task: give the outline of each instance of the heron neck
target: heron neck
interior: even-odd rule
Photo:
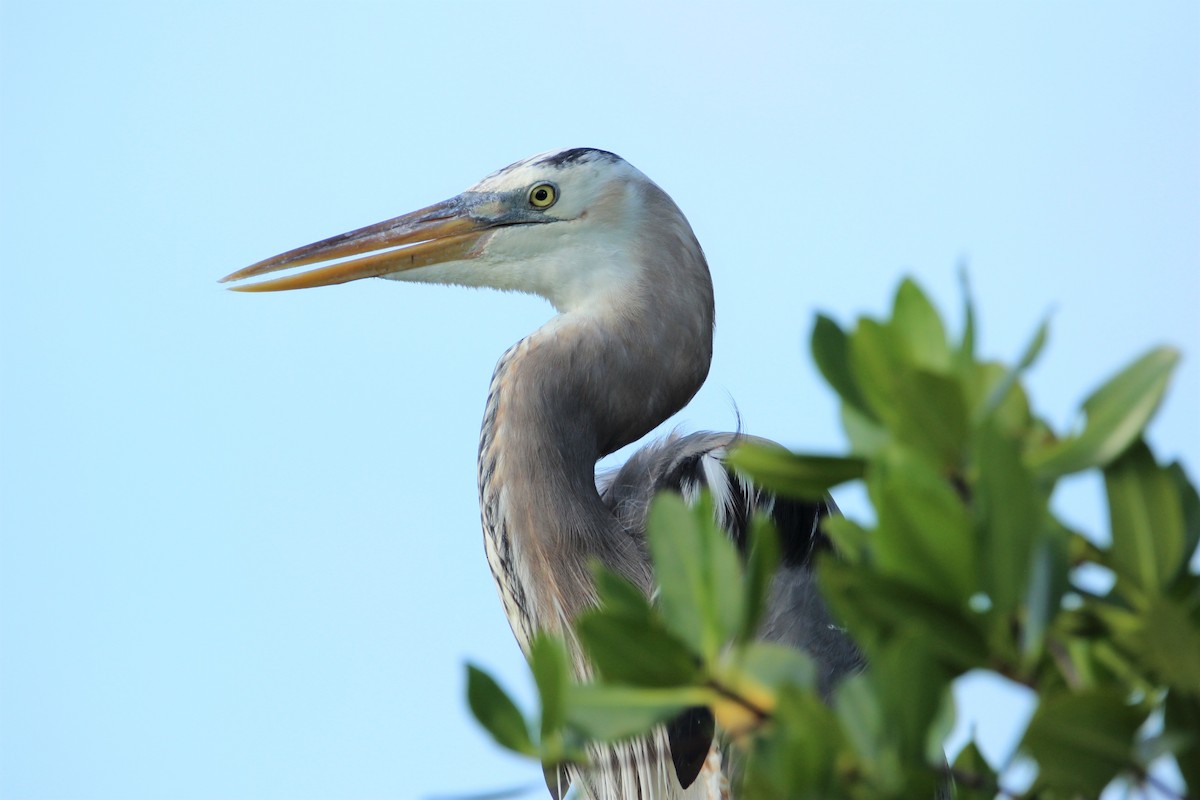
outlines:
[[[487,554],[514,632],[524,648],[537,629],[561,630],[576,613],[594,602],[590,589],[590,562],[596,558],[648,588],[650,580],[641,541],[628,537],[596,492],[595,461],[646,433],[686,404],[706,376],[711,350],[711,316],[692,325],[665,325],[648,307],[641,310],[626,308],[619,314],[564,313],[508,350],[498,363],[489,392],[480,444],[479,483]]]

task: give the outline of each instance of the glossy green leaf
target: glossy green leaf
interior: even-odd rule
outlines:
[[[524,755],[537,756],[537,750],[530,736],[527,722],[516,705],[498,684],[485,672],[468,663],[468,702],[473,714],[480,723],[501,746]]]
[[[1034,452],[1029,457],[1030,465],[1038,475],[1049,478],[1107,464],[1118,456],[1136,440],[1157,408],[1167,387],[1172,372],[1179,360],[1179,352],[1172,348],[1160,347],[1147,353],[1107,382],[1082,404],[1087,416],[1087,423],[1080,434]]]
[[[780,561],[780,545],[777,531],[769,518],[758,513],[750,521],[748,548],[746,560],[745,586],[743,619],[736,638],[741,643],[755,638],[768,600],[772,581]]]
[[[813,357],[821,373],[829,384],[841,397],[843,402],[858,409],[865,414],[870,415],[850,366],[847,336],[837,323],[825,315],[818,314],[811,337],[811,348]]]
[[[1185,550],[1186,539],[1183,504],[1178,492],[1177,484],[1169,472],[1157,465],[1148,447],[1140,440],[1103,471],[1109,504],[1112,541],[1112,567],[1146,593],[1154,594],[1163,590],[1178,571],[1186,555]]]
[[[611,741],[644,733],[657,724],[668,720],[688,707],[708,705],[714,698],[710,691],[695,688],[679,689],[650,689],[586,684],[572,687],[568,694],[568,719],[571,725],[588,736],[600,741]]]
[[[535,637],[530,648],[530,667],[537,686],[541,704],[541,736],[544,741],[560,729],[565,721],[565,697],[570,678],[568,656],[562,642],[544,634]]]
[[[612,611],[601,610],[583,615],[576,623],[576,630],[591,661],[606,682],[651,687],[669,687],[690,683],[698,672],[699,662],[686,645],[673,635],[656,619],[629,615]]]
[[[782,495],[804,499],[821,499],[833,487],[845,482],[862,478],[866,463],[862,458],[804,455],[797,455],[779,446],[753,442],[739,444],[729,455],[726,462],[752,477],[759,486]]]
[[[951,605],[963,604],[975,591],[975,563],[974,542],[967,510],[950,485],[921,459],[899,452],[886,462],[878,463],[868,482],[871,497],[878,513],[878,524],[872,538],[875,561],[879,570]]]
[[[981,582],[997,612],[1008,613],[1015,610],[1025,595],[1034,546],[1048,513],[1048,500],[1023,463],[1019,443],[1003,433],[993,424],[985,424],[975,439],[974,470],[976,475],[973,507],[980,550],[978,563]]]
[[[1123,689],[1103,688],[1083,692],[1042,698],[1025,734],[1021,747],[1039,762],[1039,783],[1067,792],[1077,792],[1088,797],[1096,797],[1109,782],[1134,763],[1134,741],[1137,730],[1145,719],[1145,712],[1126,703]]]
[[[944,373],[950,370],[951,355],[944,326],[938,312],[918,284],[910,278],[905,278],[898,288],[893,305],[893,318],[890,326],[894,334],[904,342],[912,363],[930,371]]]

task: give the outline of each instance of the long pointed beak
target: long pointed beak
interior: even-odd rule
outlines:
[[[499,211],[499,204],[491,197],[465,194],[420,210],[295,249],[261,261],[222,278],[220,282],[238,281],[281,270],[367,253],[374,254],[263,282],[230,287],[234,291],[253,292],[279,291],[337,284],[369,277],[376,277],[445,262],[473,258],[482,253],[482,247],[498,222],[495,212]]]

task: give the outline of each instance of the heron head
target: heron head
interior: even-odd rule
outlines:
[[[226,276],[222,281],[238,281],[273,272],[327,262],[325,266],[270,280],[230,287],[241,292],[274,291],[330,285],[374,276],[396,280],[486,287],[540,294],[562,311],[580,308],[614,294],[627,294],[646,280],[646,271],[654,268],[661,245],[649,239],[665,235],[693,249],[702,266],[703,258],[684,217],[667,195],[619,156],[599,149],[577,148],[540,154],[499,170],[453,198],[395,218],[288,251]]]

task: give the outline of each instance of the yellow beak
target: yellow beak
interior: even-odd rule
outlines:
[[[365,253],[374,254],[263,282],[230,287],[234,291],[255,292],[278,291],[338,284],[369,277],[376,277],[440,263],[477,257],[496,224],[503,206],[495,195],[466,193],[454,198],[402,216],[301,247],[261,261],[222,278],[221,282],[237,281],[278,271]]]

